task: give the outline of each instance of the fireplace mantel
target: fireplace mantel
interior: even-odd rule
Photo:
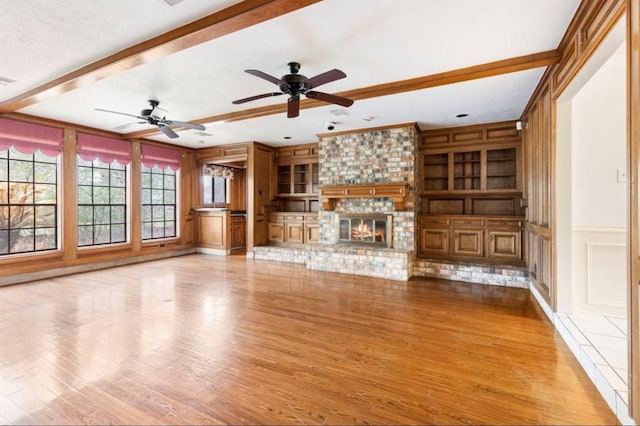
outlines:
[[[363,184],[322,186],[320,192],[323,209],[329,211],[334,210],[334,204],[337,199],[354,198],[392,198],[394,202],[394,207],[396,211],[402,211],[405,209],[404,204],[405,197],[407,193],[407,184],[403,183],[386,183],[384,184]]]

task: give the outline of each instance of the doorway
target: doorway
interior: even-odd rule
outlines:
[[[628,293],[628,252],[629,188],[626,174],[628,157],[626,133],[627,129],[626,26],[624,16],[608,35],[556,102],[556,186],[557,248],[556,313],[562,327],[571,334],[574,340],[574,352],[614,411],[620,416],[628,412]]]

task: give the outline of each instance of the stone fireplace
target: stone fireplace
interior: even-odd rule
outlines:
[[[405,281],[411,276],[415,240],[415,182],[417,150],[419,132],[413,124],[404,125],[353,133],[319,135],[319,179],[321,188],[322,208],[319,214],[320,243],[312,247],[307,265],[310,269],[373,276]]]

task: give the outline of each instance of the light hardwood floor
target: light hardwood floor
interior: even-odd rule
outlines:
[[[366,424],[615,424],[617,420],[527,290],[422,279],[401,282],[309,271],[300,265],[248,260],[242,256],[188,256],[0,288],[0,423],[57,424],[241,424]]]

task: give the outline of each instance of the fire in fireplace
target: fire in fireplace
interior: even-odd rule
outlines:
[[[378,214],[374,215],[368,214],[340,214],[336,215],[337,227],[337,243],[363,244],[377,246],[391,247],[391,239],[392,215]]]

